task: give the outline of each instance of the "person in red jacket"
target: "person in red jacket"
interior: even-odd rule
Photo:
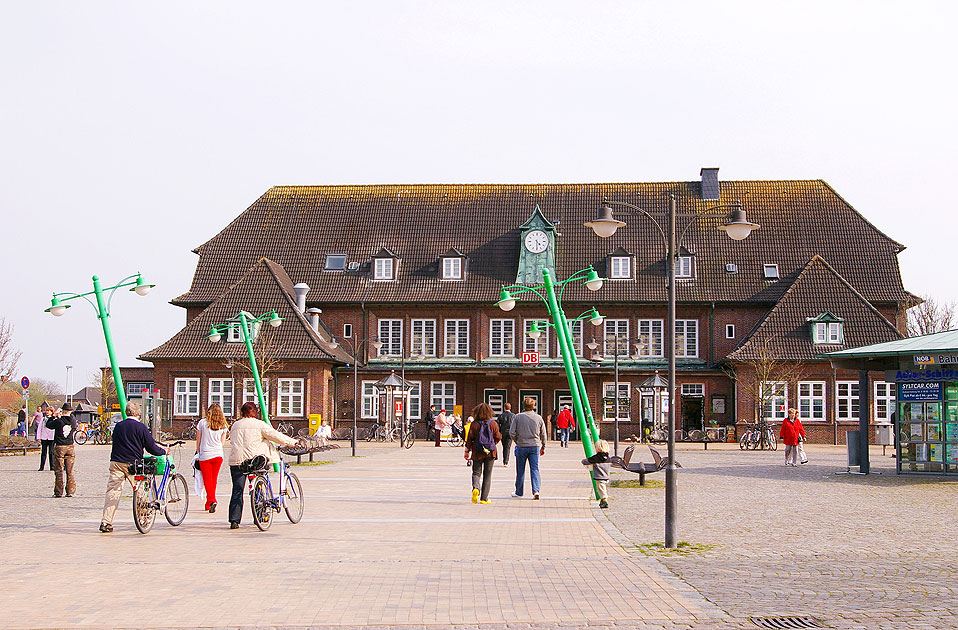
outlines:
[[[805,431],[798,416],[798,412],[796,408],[791,408],[786,419],[782,423],[779,437],[785,445],[785,466],[796,466],[799,458],[799,443],[805,439]],[[801,463],[806,463],[807,461],[804,457]]]
[[[570,431],[573,426],[574,422],[572,413],[568,405],[563,405],[562,409],[559,413],[556,421],[559,435],[560,447],[568,447]]]

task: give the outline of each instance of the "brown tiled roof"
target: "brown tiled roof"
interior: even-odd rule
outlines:
[[[257,316],[274,309],[284,321],[275,331],[275,341],[282,359],[291,360],[326,360],[336,362],[347,362],[351,360],[340,348],[332,349],[309,324],[301,312],[296,308],[293,284],[282,266],[266,258],[261,258],[214,302],[200,313],[172,338],[160,346],[141,355],[140,360],[173,359],[234,359],[246,356],[245,344],[222,341],[214,344],[206,338],[211,326],[224,324],[242,310]]]
[[[894,340],[901,338],[899,331],[831,266],[822,257],[815,255],[807,264],[776,305],[756,327],[754,331],[727,358],[733,361],[754,360],[767,339],[774,338],[775,350],[781,354],[781,358],[806,361],[816,360],[819,355],[841,349]],[[827,312],[843,320],[844,345],[812,344],[808,320]]]
[[[621,247],[636,254],[637,279],[610,283],[594,295],[577,286],[566,291],[566,301],[609,302],[666,301],[662,238],[647,218],[615,213],[629,224],[607,240],[599,238],[581,224],[593,218],[604,197],[636,204],[652,212],[664,224],[667,193],[676,194],[680,212],[696,212],[741,198],[751,220],[763,226],[744,241],[734,242],[715,228],[724,219],[721,212],[692,226],[684,243],[697,254],[695,280],[681,282],[677,288],[679,301],[776,302],[813,255],[819,254],[833,261],[837,270],[871,302],[899,302],[909,297],[902,285],[896,254],[904,247],[878,230],[820,179],[786,181],[722,181],[720,202],[701,200],[699,182],[597,184],[490,185],[285,186],[272,188],[219,233],[195,250],[200,257],[190,290],[172,302],[181,305],[209,303],[264,255],[282,264],[294,281],[310,284],[309,305],[331,302],[488,302],[497,299],[499,286],[515,281],[520,244],[519,229],[539,204],[548,220],[558,221],[557,272],[561,279],[590,264],[603,271],[605,256]],[[467,278],[461,282],[439,282],[439,258],[454,247],[469,258]],[[370,259],[385,247],[401,259],[396,282],[369,281]],[[326,253],[347,254],[349,262],[359,262],[358,271],[323,272]],[[763,263],[778,263],[783,282],[765,282],[762,272]],[[736,275],[725,272],[726,262],[739,265]]]

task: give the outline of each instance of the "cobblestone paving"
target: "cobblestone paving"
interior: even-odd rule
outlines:
[[[873,470],[886,474],[863,477],[833,474],[844,469],[845,448],[811,446],[808,466],[784,468],[782,453],[742,452],[736,448],[680,449],[680,540],[706,547],[683,554],[655,551],[664,527],[663,488],[612,489],[612,508],[603,511],[584,500],[589,489],[575,449],[550,448],[545,460],[543,501],[509,499],[513,469],[496,468],[492,506],[468,504],[468,472],[457,449],[418,445],[411,451],[361,443],[359,459],[349,458],[348,442],[341,449],[316,455],[335,464],[297,467],[308,498],[305,520],[295,527],[280,518],[268,533],[259,533],[248,521],[235,533],[224,528],[229,482],[224,470],[220,480],[220,514],[207,515],[194,502],[184,526],[171,529],[161,518],[149,536],[137,535],[129,519],[130,499],[124,496],[113,536],[96,534],[109,447],[78,446],[78,494],[72,499],[52,499],[52,473],[34,471],[38,456],[0,458],[0,543],[5,557],[0,569],[0,628],[248,628],[367,627],[546,630],[584,627],[612,630],[740,630],[754,627],[748,617],[808,615],[838,629],[958,628],[954,531],[956,481],[894,476],[893,459],[872,452]],[[46,595],[52,585],[65,585],[72,596]],[[106,584],[112,595],[105,605],[95,598]]]
[[[811,615],[837,628],[958,628],[958,609],[953,605],[958,588],[958,545],[955,540],[956,482],[930,477],[895,476],[894,459],[882,456],[880,446],[871,451],[872,471],[884,474],[867,476],[833,474],[845,469],[845,447],[810,446],[810,464],[794,468],[783,466],[783,452],[744,452],[723,448],[679,450],[679,540],[713,547],[687,554],[651,552],[668,569],[736,619],[757,616]],[[640,553],[664,538],[664,488],[613,488],[611,509],[602,512]],[[623,472],[613,478],[631,477]]]

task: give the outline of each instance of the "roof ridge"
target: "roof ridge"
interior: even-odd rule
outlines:
[[[822,178],[821,183],[826,187],[843,203],[857,214],[867,225],[873,229],[880,235],[895,245],[898,249],[898,253],[899,253],[908,247],[892,238],[870,221],[850,203],[833,187]]]

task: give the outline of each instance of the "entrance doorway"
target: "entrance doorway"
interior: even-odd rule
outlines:
[[[506,390],[492,389],[484,389],[484,402],[489,405],[497,417],[504,409],[504,405],[507,400],[507,394]]]
[[[681,396],[682,425],[682,429],[687,435],[689,431],[696,430],[704,430],[704,398],[691,396]]]
[[[555,390],[554,397],[555,409],[560,410],[565,405],[567,404],[575,417],[575,410],[570,390]],[[574,421],[570,434],[570,439],[574,440],[578,439],[577,430],[577,425]]]
[[[514,409],[513,411],[518,414],[523,410],[523,402],[526,397],[533,397],[536,401],[536,412],[544,417],[545,417],[542,407],[542,390],[538,389],[534,390],[530,389],[524,389],[519,391],[519,402],[518,409]]]

